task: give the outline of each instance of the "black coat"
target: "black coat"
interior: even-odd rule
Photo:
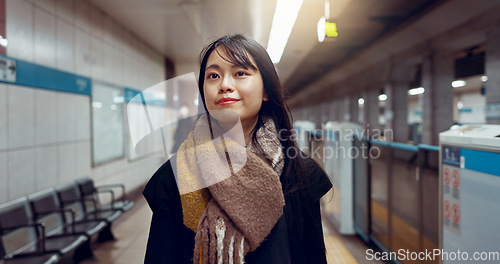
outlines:
[[[149,181],[145,188],[143,193],[153,213],[145,259],[145,263],[151,264],[155,263],[191,264],[193,255],[195,233],[183,225],[182,207],[172,167],[172,161],[175,168],[175,156],[159,168]],[[263,243],[254,251],[248,253],[245,257],[245,263],[250,264],[290,264],[290,249],[286,216],[284,214],[279,220]],[[333,186],[327,176],[317,163],[308,157],[303,159],[305,166],[304,170],[309,179],[309,193],[312,203],[312,220],[303,224],[318,230],[317,234],[322,234],[322,230],[319,199]],[[323,235],[317,235],[311,239],[322,247],[319,251],[324,252]],[[313,256],[315,264],[326,263],[326,256]],[[303,245],[307,247],[311,245]]]

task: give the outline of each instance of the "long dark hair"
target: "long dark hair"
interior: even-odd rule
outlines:
[[[304,166],[297,144],[293,138],[292,131],[292,118],[288,107],[285,102],[283,91],[274,65],[265,49],[257,41],[240,34],[223,36],[208,44],[202,51],[200,57],[199,90],[201,94],[206,112],[208,113],[204,100],[205,99],[203,90],[205,75],[205,70],[208,58],[213,52],[224,52],[223,58],[234,64],[259,71],[262,77],[265,93],[268,97],[268,101],[263,101],[259,114],[257,123],[252,132],[252,144],[262,150],[257,140],[255,132],[263,125],[263,117],[271,118],[280,134],[280,138],[285,154],[285,163],[281,178],[285,199],[285,213],[288,227],[290,250],[292,263],[316,263],[313,258],[322,256],[318,250],[324,250],[322,245],[311,238],[318,237],[311,233],[318,232],[313,226],[312,203],[309,193],[306,175],[303,170]],[[252,57],[256,65],[252,63],[248,55]],[[324,251],[322,253],[324,259]]]

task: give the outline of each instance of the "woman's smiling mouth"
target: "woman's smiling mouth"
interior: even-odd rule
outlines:
[[[218,106],[219,105],[227,105],[235,103],[239,101],[240,101],[240,99],[230,98],[222,98],[217,101]]]

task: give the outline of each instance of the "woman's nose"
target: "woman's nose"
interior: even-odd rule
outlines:
[[[229,77],[224,77],[222,80],[221,85],[219,91],[220,92],[222,93],[227,92],[233,92],[234,90],[234,82],[233,78]]]

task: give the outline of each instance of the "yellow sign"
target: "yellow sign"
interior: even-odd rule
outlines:
[[[339,33],[338,35],[337,27],[336,23],[327,21],[325,17],[321,17],[318,22],[317,25],[318,40],[319,42],[323,42],[325,38],[325,37],[334,38],[338,37]]]
[[[337,27],[336,23],[325,21],[325,35],[328,37],[338,37],[338,34]]]

